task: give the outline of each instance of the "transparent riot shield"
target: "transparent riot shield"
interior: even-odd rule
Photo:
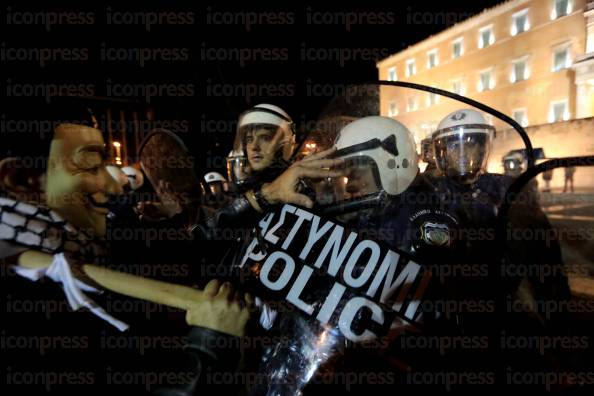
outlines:
[[[415,350],[393,342],[399,335],[422,333],[426,327],[437,333],[445,328],[461,334],[485,331],[487,339],[497,333],[492,309],[503,295],[498,270],[504,256],[496,238],[497,213],[514,178],[504,174],[503,157],[512,149],[524,150],[527,167],[534,165],[533,149],[526,133],[514,120],[484,104],[440,90],[408,83],[382,82],[346,88],[330,102],[319,119],[306,125],[308,135],[295,158],[304,158],[332,147],[336,148],[331,157],[344,159],[345,176],[323,180],[303,179],[304,190],[315,197],[316,205],[308,210],[291,205],[283,205],[264,215],[235,263],[242,273],[243,287],[257,295],[263,302],[262,322],[271,333],[284,335],[284,340],[267,349],[257,370],[264,380],[254,387],[251,394],[278,395],[314,394],[321,383],[334,383],[342,391],[364,388],[360,375],[352,384],[338,376],[338,367],[358,366],[359,374],[384,361],[388,372],[431,362],[431,357],[419,359]],[[433,142],[433,161],[426,154],[420,162],[421,142],[427,139]],[[457,358],[456,363],[465,368],[477,358]],[[463,309],[478,305],[483,311],[469,313]],[[361,355],[358,347],[372,343]],[[400,362],[402,355],[412,360]]]
[[[505,257],[501,267],[502,282],[508,287],[501,307],[507,318],[500,342],[502,348],[514,363],[511,367],[517,374],[516,379],[523,377],[526,381],[539,375],[546,380],[541,383],[541,388],[569,391],[578,387],[578,382],[562,379],[559,372],[576,373],[592,370],[591,336],[594,300],[594,246],[592,242],[594,233],[594,156],[549,159],[529,169],[519,177],[507,192],[505,203],[500,214],[498,235]]]

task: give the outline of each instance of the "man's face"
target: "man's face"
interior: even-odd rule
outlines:
[[[106,205],[109,194],[122,194],[122,189],[106,170],[104,158],[104,142],[101,132],[97,129],[81,125],[63,124],[57,127],[51,144],[46,178],[45,195],[47,205],[61,215],[66,220],[80,229],[98,236],[104,236],[106,232],[106,216],[108,212]]]
[[[349,169],[348,180],[346,187],[347,192],[353,197],[359,197],[376,192],[378,190],[371,167],[354,167]]]
[[[452,149],[448,155],[448,159],[449,165],[454,173],[460,175],[464,175],[478,172],[481,165],[482,147],[475,141],[463,142],[465,143],[459,142],[451,148]]]
[[[435,139],[435,156],[439,169],[445,176],[449,177],[460,178],[461,183],[468,183],[473,181],[484,169],[489,153],[489,135],[485,133],[482,132],[478,133],[473,133],[457,134]]]
[[[222,194],[224,190],[223,189],[223,184],[220,182],[212,182],[208,184],[208,188],[209,187],[211,193],[216,196]]]
[[[257,128],[246,133],[246,148],[249,164],[252,170],[257,172],[268,168],[273,162],[278,150],[278,142],[282,131],[263,128]]]
[[[358,198],[378,191],[378,187],[374,176],[373,169],[371,164],[364,164],[358,163],[347,167],[347,171],[346,176],[341,179],[344,186],[345,195],[343,199],[349,199]]]

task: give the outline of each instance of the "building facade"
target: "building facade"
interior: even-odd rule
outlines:
[[[490,106],[513,118],[525,127],[594,116],[594,2],[585,0],[510,0],[474,16],[381,61],[377,65],[380,79],[407,81],[432,86],[463,95]],[[439,98],[431,94],[399,88],[383,87],[380,93],[380,109],[382,115],[393,116],[410,128],[418,143],[434,131],[442,117],[461,105],[446,98]]]

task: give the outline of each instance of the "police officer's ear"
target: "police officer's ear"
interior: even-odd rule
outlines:
[[[11,157],[0,160],[0,190],[15,199],[25,202],[42,202],[42,198],[44,190],[45,172],[44,167],[37,166],[33,166],[23,159],[15,157]]]

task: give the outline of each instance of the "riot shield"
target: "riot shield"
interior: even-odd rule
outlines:
[[[500,308],[507,318],[506,332],[501,335],[500,346],[514,363],[510,368],[514,371],[513,384],[531,380],[540,375],[544,380],[537,383],[542,390],[558,390],[569,391],[577,389],[580,383],[562,378],[558,373],[563,372],[573,375],[592,369],[591,349],[592,317],[594,302],[594,245],[592,241],[594,218],[594,156],[551,159],[528,169],[509,189],[499,217],[498,237],[505,255],[501,268],[502,283],[509,287]]]
[[[194,170],[194,159],[189,153],[181,139],[171,132],[163,129],[155,129],[142,142],[139,149],[139,157],[141,166],[163,204],[172,207],[177,207],[179,211],[196,212],[201,201],[201,183]]]
[[[431,164],[402,157],[407,150],[405,133],[393,141],[376,139],[374,129],[361,130],[361,141],[353,142],[364,158],[348,164],[356,171],[343,178],[304,181],[315,197],[317,203],[311,210],[285,205],[263,216],[234,265],[240,269],[243,286],[264,300],[264,316],[268,331],[288,337],[267,350],[258,369],[264,380],[252,389],[252,394],[279,395],[309,394],[327,375],[336,377],[335,369],[362,357],[351,352],[364,344],[372,344],[364,353],[369,360],[356,362],[368,369],[380,360],[391,361],[388,371],[411,366],[408,362],[394,364],[401,352],[415,359],[416,350],[393,343],[397,337],[450,326],[457,335],[485,331],[487,339],[497,332],[491,309],[503,292],[496,272],[491,271],[505,256],[495,240],[496,215],[503,202],[505,190],[514,180],[501,175],[503,154],[514,148],[525,149],[529,166],[535,163],[530,140],[521,126],[511,118],[483,104],[442,90],[407,83],[382,82],[346,88],[337,98],[333,98],[318,121],[307,124],[309,134],[297,158],[304,158],[334,145],[344,128],[371,116],[389,118],[409,133],[418,154],[423,139],[446,136],[434,152],[444,158],[451,152],[458,155],[469,130],[482,139],[469,139],[474,157],[459,168],[468,168],[478,152],[482,168],[479,174],[489,176],[459,188]],[[417,176],[405,192],[394,195],[385,192],[385,178],[398,178],[398,171],[418,167]],[[382,163],[370,152],[377,149],[391,152],[390,160]],[[469,300],[479,303],[482,312],[461,312]],[[463,120],[468,109],[474,118],[459,130],[457,122]],[[367,187],[362,193],[353,186],[363,177]],[[468,365],[473,359],[458,358],[457,363]],[[365,385],[360,375],[352,385]],[[385,392],[393,392],[393,378]],[[469,230],[479,232],[478,236],[469,236]],[[350,386],[342,381],[342,392]]]

